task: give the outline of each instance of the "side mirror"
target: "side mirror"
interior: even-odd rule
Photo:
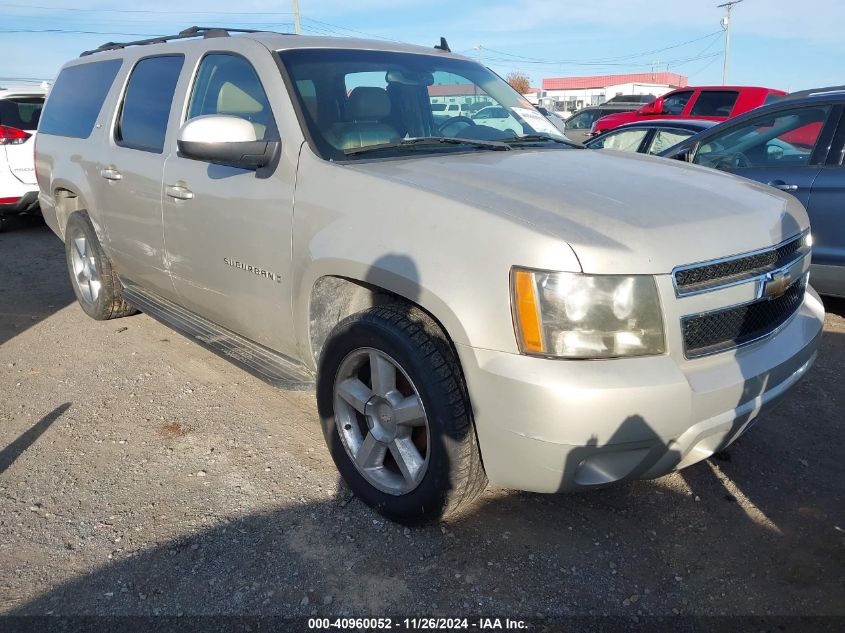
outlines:
[[[281,145],[280,141],[257,140],[255,129],[252,123],[240,117],[227,115],[204,115],[186,121],[179,130],[177,138],[177,145],[179,153],[182,157],[206,162],[248,168],[259,168],[267,165],[273,160]]]
[[[658,98],[652,102],[642,107],[639,112],[643,115],[658,115],[663,114],[664,108],[664,98]]]

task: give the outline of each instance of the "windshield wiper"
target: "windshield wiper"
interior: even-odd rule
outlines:
[[[489,149],[495,151],[507,151],[512,148],[506,143],[501,141],[466,139],[454,137],[440,137],[432,136],[430,137],[406,137],[397,142],[379,144],[348,149],[344,150],[344,154],[351,155],[375,151],[416,147],[432,146],[442,144],[467,145],[478,148]]]
[[[501,142],[512,144],[527,142],[552,142],[569,146],[575,148],[584,149],[583,145],[567,139],[546,134],[525,134],[503,139]]]

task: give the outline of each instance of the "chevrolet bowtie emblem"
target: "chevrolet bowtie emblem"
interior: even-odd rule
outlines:
[[[763,298],[773,299],[784,294],[791,284],[792,280],[791,273],[791,269],[767,273],[763,281],[762,294]]]

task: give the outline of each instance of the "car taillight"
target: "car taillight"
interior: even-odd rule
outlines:
[[[19,202],[20,198],[21,197],[0,197],[0,204],[15,204]]]
[[[8,126],[0,125],[0,145],[16,145],[25,143],[32,135],[22,130]]]

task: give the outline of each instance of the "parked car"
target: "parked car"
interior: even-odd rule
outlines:
[[[819,89],[807,97],[785,98],[703,132],[665,151],[662,155],[683,159],[695,164],[723,170],[761,182],[792,194],[807,208],[813,229],[813,253],[811,273],[814,285],[821,294],[845,297],[845,148],[845,91]]]
[[[619,114],[631,112],[637,108],[639,104],[631,103],[623,103],[619,104],[615,104],[585,107],[564,120],[565,132],[566,137],[575,142],[582,143],[592,136],[591,131],[595,122],[603,117],[615,113]]]
[[[626,124],[594,137],[586,142],[585,146],[591,149],[609,149],[647,154],[658,154],[692,136],[717,124],[711,121],[678,119],[674,120],[657,119]]]
[[[716,121],[723,121],[775,100],[787,93],[782,91],[767,88],[740,86],[705,86],[703,87],[687,87],[674,90],[633,112],[612,114],[597,120],[591,131],[592,135],[600,134],[626,123],[644,120],[658,116],[663,119],[680,118],[687,119],[692,118]]]
[[[0,229],[7,217],[38,212],[38,188],[35,176],[33,156],[34,139],[45,97],[45,89],[38,87],[24,86],[22,87],[0,87],[0,179]]]
[[[542,492],[588,489],[627,479],[654,477],[690,465],[729,445],[808,371],[815,357],[824,319],[822,304],[808,283],[808,218],[797,199],[746,180],[676,162],[610,152],[591,152],[562,139],[547,120],[489,68],[447,51],[386,42],[193,28],[175,36],[104,46],[64,65],[44,109],[36,149],[40,199],[47,223],[64,241],[71,283],[83,312],[96,319],[112,319],[144,310],[277,385],[316,388],[318,411],[330,454],[356,496],[393,519],[409,522],[437,517],[469,503],[490,482],[500,486]],[[434,127],[427,90],[437,76],[477,86],[522,125],[519,135],[458,116]]]
[[[618,95],[611,98],[606,101],[605,104],[628,103],[646,104],[655,100],[658,96],[651,94],[638,94],[634,95]]]
[[[512,115],[506,108],[497,105],[484,107],[479,110],[471,116],[472,120],[480,124],[504,131],[510,131],[519,134],[522,130],[522,125],[519,120]]]

